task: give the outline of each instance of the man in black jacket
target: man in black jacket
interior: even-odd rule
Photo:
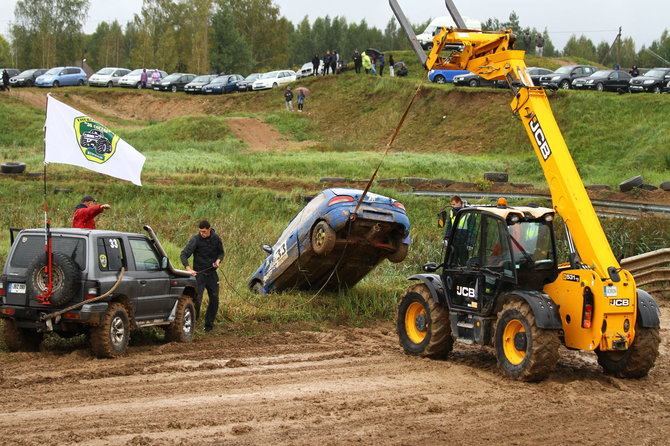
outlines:
[[[361,71],[362,61],[362,57],[357,48],[354,52],[352,59],[353,59],[355,71],[359,75]]]
[[[218,268],[225,255],[221,238],[215,232],[206,219],[199,222],[199,233],[191,238],[181,253],[180,258],[181,262],[192,275],[196,276],[197,286],[197,293],[195,305],[196,311],[196,319],[199,319],[201,304],[205,288],[208,292],[209,302],[205,317],[205,331],[212,331],[219,307],[219,281],[216,269]],[[193,269],[189,266],[188,259],[193,254]]]
[[[312,60],[313,70],[313,75],[316,76],[318,75],[318,69],[321,62],[318,54],[315,54]]]

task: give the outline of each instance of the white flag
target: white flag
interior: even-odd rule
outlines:
[[[46,121],[45,152],[45,163],[58,163],[74,165],[132,182],[137,185],[141,186],[141,172],[146,158],[135,149],[104,126],[80,112],[48,95]]]

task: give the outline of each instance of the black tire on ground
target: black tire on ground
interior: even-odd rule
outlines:
[[[435,82],[439,84],[443,84],[446,83],[446,80],[444,76],[442,75],[438,75],[434,77],[435,81]]]
[[[554,369],[559,357],[558,349],[560,344],[556,331],[537,328],[534,314],[529,306],[525,301],[513,300],[504,305],[499,313],[494,333],[494,343],[498,365],[503,372],[510,377],[526,381],[539,381],[543,379]]]
[[[397,330],[400,344],[406,353],[419,356],[437,359],[445,358],[453,348],[454,340],[452,336],[448,311],[433,300],[429,291],[425,284],[419,284],[409,287],[400,299],[397,318]]]
[[[142,86],[141,82],[137,82],[135,86],[136,89],[141,89],[142,87]]]
[[[74,296],[78,290],[80,271],[72,258],[63,253],[55,252],[52,255],[52,293],[49,300],[52,304],[57,306],[62,305],[70,301]],[[34,258],[26,270],[26,283],[28,296],[35,297],[43,294],[46,290],[48,285],[47,262],[47,257],[46,253],[42,253]]]
[[[600,82],[596,84],[596,90],[598,91],[602,91],[600,92],[604,91],[604,87],[603,83],[600,83]]]
[[[621,192],[627,192],[631,190],[636,187],[638,187],[644,184],[643,176],[639,175],[628,179],[620,183],[618,187]]]
[[[653,93],[658,94],[662,93],[661,92],[661,87],[657,85],[657,86],[654,87],[653,92]]]
[[[319,221],[312,230],[311,241],[312,248],[317,255],[324,256],[330,253],[334,249],[336,240],[336,232],[324,221]]]
[[[469,84],[470,87],[478,87],[479,85],[479,83],[477,79],[471,79],[468,84]]]
[[[263,287],[260,281],[255,281],[250,288],[250,291],[254,294],[262,294],[263,290]]]
[[[408,244],[400,243],[396,251],[387,256],[388,260],[393,263],[399,263],[403,261],[406,257],[408,253],[409,246]]]
[[[27,82],[26,80],[26,87],[32,87],[34,86],[34,82],[32,80],[28,80]]]
[[[35,331],[23,328],[19,328],[14,320],[4,319],[3,324],[3,339],[9,351],[13,352],[17,352],[21,351],[26,352],[38,352],[40,344],[43,338],[43,334]]]
[[[670,181],[666,181],[662,183],[661,183],[659,187],[663,190],[666,191],[670,191]]]
[[[639,186],[639,189],[650,191],[653,191],[658,189],[658,187],[653,185],[647,184],[643,184]]]
[[[195,308],[192,299],[188,296],[181,296],[178,301],[175,318],[172,323],[167,326],[166,331],[166,339],[171,342],[179,342],[183,343],[192,342],[195,330]]]
[[[568,80],[564,80],[559,83],[559,88],[564,89],[570,89],[570,81]]]
[[[636,333],[635,338],[627,351],[605,351],[596,350],[599,364],[605,372],[620,378],[641,378],[647,375],[649,371],[654,365],[656,359],[659,353],[659,345],[661,340],[658,328],[644,328],[636,326]]]
[[[178,89],[176,85],[174,85],[171,87],[171,91],[174,93],[177,92]]]
[[[278,84],[276,83],[275,82],[272,86],[273,89],[278,87]]]
[[[496,182],[508,182],[509,178],[509,177],[508,173],[504,172],[485,172],[484,175],[484,179],[489,181]]]
[[[113,82],[111,81],[109,81],[106,86],[109,88],[113,87]]]
[[[84,85],[84,81],[81,79],[80,79],[77,84],[78,86],[82,86]]]
[[[130,336],[130,325],[127,310],[121,303],[111,303],[106,312],[100,325],[91,328],[90,333],[90,342],[93,353],[100,358],[111,358],[120,356],[126,353],[128,343]]]
[[[9,162],[0,164],[0,171],[3,173],[15,174],[16,173],[22,173],[25,171],[26,167],[25,163],[21,162]]]
[[[55,88],[59,88],[60,85],[58,81],[54,81],[53,83],[53,87]]]

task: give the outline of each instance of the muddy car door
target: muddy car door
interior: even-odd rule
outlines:
[[[128,237],[131,257],[128,262],[134,266],[133,271],[129,271],[139,283],[137,294],[137,311],[136,316],[137,320],[162,318],[168,316],[177,298],[170,295],[170,285],[168,273],[161,266],[161,259],[150,242],[144,237]]]

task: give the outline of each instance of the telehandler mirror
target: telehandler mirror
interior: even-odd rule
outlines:
[[[438,212],[438,227],[441,228],[445,227],[447,219],[447,211],[445,210]]]
[[[426,272],[432,273],[436,271],[437,271],[438,268],[442,266],[442,264],[439,265],[434,262],[429,262],[423,265],[423,270]]]

